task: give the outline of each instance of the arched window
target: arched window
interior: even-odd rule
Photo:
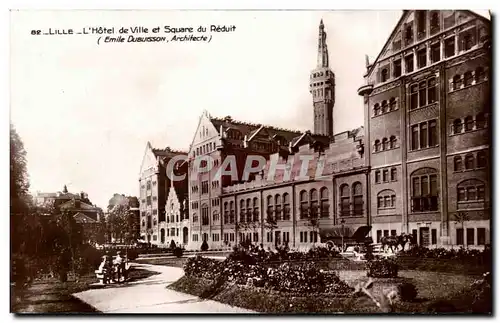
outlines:
[[[376,139],[378,140],[375,140],[374,146],[374,150],[375,152],[379,152],[381,147],[381,145],[380,140]]]
[[[283,196],[283,205],[284,207],[283,220],[290,220],[290,200],[289,195],[288,193],[284,193]]]
[[[463,129],[462,119],[455,119],[453,122],[453,133],[456,134],[461,133]]]
[[[306,191],[304,190],[300,192],[300,218],[303,219],[308,217],[308,195]]]
[[[411,175],[411,206],[412,212],[421,212],[438,211],[438,195],[439,191],[438,186],[438,173],[436,169],[426,167],[414,171]]]
[[[456,171],[458,172],[463,170],[462,160],[461,156],[458,156],[454,157],[454,171]]]
[[[258,198],[254,197],[256,198],[253,198],[253,220],[254,222],[258,222],[259,220],[259,213]]]
[[[341,216],[350,216],[350,201],[349,186],[346,184],[342,184],[340,187],[340,192],[341,212]]]
[[[252,204],[251,206],[252,201],[249,197],[246,201],[246,219],[248,223],[252,222],[253,218],[253,213]]]
[[[214,222],[219,221],[219,214],[217,210],[214,210],[213,213],[213,220]]]
[[[269,218],[273,218],[274,212],[273,202],[273,198],[270,194],[268,197],[267,195],[267,217]]]
[[[381,82],[386,82],[388,79],[388,73],[387,69],[382,69],[381,74]]]
[[[391,136],[390,139],[390,147],[391,149],[396,148],[396,138],[395,136]]]
[[[163,245],[165,242],[165,229],[162,228],[160,231],[160,240]]]
[[[460,182],[457,186],[457,198],[458,202],[463,202],[467,201],[469,202],[480,201],[484,201],[485,197],[485,186],[483,182],[479,180],[475,179],[471,179]]]
[[[319,202],[321,203],[320,207],[321,217],[329,217],[329,203],[328,188],[324,187],[323,187],[320,192],[321,201]]]
[[[457,90],[461,88],[462,84],[462,79],[460,75],[455,75],[453,78],[452,88],[453,90]]]
[[[281,196],[278,194],[276,194],[275,197],[275,219],[277,220],[281,220],[282,218],[282,209]]]
[[[377,102],[374,107],[374,115],[377,116],[380,114],[380,106]]]
[[[318,200],[318,193],[316,189],[312,189],[310,192],[310,214],[312,218],[317,218],[318,214],[318,209],[319,205]]]
[[[468,170],[473,169],[474,167],[474,156],[471,154],[467,154],[465,157],[465,169]]]
[[[354,183],[352,188],[353,198],[354,215],[363,215],[363,198],[362,187],[361,183],[357,182],[355,183]]]
[[[393,111],[397,109],[397,103],[395,98],[390,98],[389,103],[390,112],[391,111]]]
[[[240,215],[239,222],[245,222],[245,200],[241,199],[243,200],[240,200]]]
[[[387,113],[388,111],[388,104],[386,100],[383,100],[382,103],[382,113]]]
[[[485,127],[486,125],[485,115],[482,113],[480,113],[476,115],[476,129],[481,129]]]
[[[473,77],[472,72],[469,71],[464,74],[464,84],[465,86],[469,86],[472,85],[473,79]]]
[[[477,154],[477,168],[482,168],[486,167],[487,162],[486,155],[484,151],[479,151]]]
[[[377,208],[378,210],[385,209],[390,209],[395,208],[396,198],[396,193],[392,190],[387,189],[382,191],[377,194]]]
[[[484,70],[483,67],[480,66],[476,68],[475,73],[475,82],[478,83],[484,80],[485,76]]]
[[[383,138],[382,141],[382,146],[383,148],[381,149],[385,150],[389,149],[389,142],[387,138]]]

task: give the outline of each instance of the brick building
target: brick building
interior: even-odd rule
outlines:
[[[382,236],[406,231],[415,234],[420,245],[483,245],[489,243],[491,211],[489,172],[490,115],[491,111],[490,74],[491,58],[490,21],[469,11],[418,11],[405,11],[373,64],[367,64],[365,83],[357,92],[364,97],[365,109],[365,121],[368,163],[371,167],[370,181],[373,236],[377,241]]]
[[[490,84],[490,21],[469,11],[405,11],[373,64],[367,62],[365,83],[357,92],[364,97],[364,126],[353,130],[335,134],[333,115],[335,100],[335,75],[329,66],[326,31],[322,20],[319,25],[317,66],[312,70],[309,82],[314,112],[313,133],[288,130],[270,126],[237,121],[230,117],[215,118],[204,112],[200,118],[185,162],[178,167],[189,172],[189,183],[183,181],[181,186],[188,189],[188,204],[185,192],[166,192],[165,166],[167,159],[148,144],[141,177],[141,231],[153,236],[152,243],[157,243],[158,230],[165,230],[167,244],[171,239],[189,249],[198,250],[205,239],[211,249],[229,248],[245,240],[271,247],[285,243],[294,248],[306,249],[316,242],[333,241],[346,237],[361,239],[367,234],[376,242],[383,236],[412,232],[420,245],[461,245],[478,246],[490,243],[490,221],[491,217],[489,151],[491,115]],[[146,204],[144,182],[158,180],[164,177],[162,187],[156,189],[166,203],[169,220],[159,226],[154,222],[145,227],[144,213],[166,207],[160,202]],[[248,155],[263,156],[267,164],[262,172],[244,174]],[[276,164],[280,166],[274,174],[270,169]],[[309,159],[309,164],[303,169],[304,159]],[[221,176],[217,176],[221,169],[227,171]],[[228,169],[237,176],[226,175]],[[192,170],[200,170],[194,178]],[[303,178],[306,172],[312,179]]]
[[[139,196],[140,208],[140,233],[142,239],[154,245],[165,245],[161,238],[161,229],[166,221],[165,205],[172,186],[180,192],[187,192],[187,178],[183,181],[174,181],[172,184],[170,179],[167,175],[167,171],[172,171],[177,175],[185,174],[187,166],[181,166],[183,160],[175,161],[180,156],[186,156],[185,152],[171,150],[170,148],[160,149],[154,149],[148,141],[144,154],[139,177],[139,182],[140,192]],[[184,214],[188,214],[187,210],[181,209],[179,211],[181,218]],[[171,160],[173,160],[172,169],[168,170],[167,168]],[[181,203],[183,207],[187,203]]]

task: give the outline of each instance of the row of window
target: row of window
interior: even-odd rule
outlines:
[[[219,234],[217,233],[213,233],[212,236],[212,241],[217,242],[219,241]]]
[[[216,198],[214,199],[212,199],[211,203],[212,207],[216,207],[220,205],[220,199]]]
[[[314,73],[311,75],[312,77],[313,78],[325,76],[328,76],[329,75],[329,71],[324,71],[326,72],[320,72]]]
[[[376,233],[376,239],[377,243],[380,243],[381,241],[382,236],[387,237],[389,236],[389,230],[377,230]],[[397,231],[395,230],[390,230],[390,235],[393,236],[397,236]],[[383,232],[383,236],[382,234]]]
[[[199,205],[199,202],[191,202],[191,207],[193,210],[198,209]]]
[[[380,192],[377,197],[377,209],[384,209],[395,208],[396,200],[396,195],[394,191],[390,190],[385,190],[381,192]]]
[[[484,81],[488,79],[487,75],[483,67],[479,66],[473,71],[468,71],[461,75],[455,75],[450,81],[450,91],[453,91],[465,88],[466,87],[477,84]]]
[[[389,139],[385,138],[384,138],[381,140],[377,139],[374,143],[374,152],[378,152],[397,148],[397,141],[396,136],[391,136]]]
[[[410,149],[415,150],[423,149],[438,146],[438,141],[437,122],[435,119],[416,124],[411,126]]]
[[[300,219],[305,219],[310,217],[315,218],[320,217],[325,218],[330,216],[329,192],[328,188],[324,187],[319,190],[319,196],[318,194],[318,190],[312,189],[308,192],[304,190],[301,191],[299,195],[300,197]],[[288,205],[288,219],[289,217],[289,207]]]
[[[478,113],[475,117],[467,116],[463,119],[458,118],[453,121],[452,128],[452,134],[459,134],[476,130],[483,129],[487,127],[487,122],[488,114],[482,113]]]
[[[303,231],[305,232],[300,232],[300,243],[307,243],[308,241],[308,232],[310,237],[309,242],[314,243],[318,242],[318,232],[314,231]]]
[[[487,159],[485,151],[478,151],[475,157],[472,153],[464,155],[466,156],[462,160],[462,156],[454,156],[454,172],[460,172],[464,170],[468,170],[479,169],[485,168],[487,164]]]
[[[289,232],[284,231],[284,232],[279,231],[275,231],[274,234],[274,239],[275,245],[281,245],[282,243],[285,244],[290,242],[290,236]],[[267,241],[268,243],[273,242],[273,232],[267,232]]]
[[[438,211],[438,178],[437,171],[432,168],[423,168],[418,171],[414,172],[414,174],[411,178],[411,208],[412,212],[423,212]]]
[[[457,199],[459,202],[474,201],[485,201],[485,187],[484,182],[476,179],[470,179],[460,182],[457,186]]]
[[[216,149],[216,145],[215,142],[209,142],[211,143],[207,143],[199,147],[197,147],[193,153],[194,155],[193,157],[201,156],[202,155],[212,152]]]
[[[176,215],[171,214],[173,215],[167,216],[166,217],[166,222],[169,223],[173,223],[183,221],[183,217],[178,214]],[[187,220],[187,217],[186,218]]]
[[[466,238],[465,240],[467,245],[474,245],[476,244],[475,237],[475,228],[467,228],[465,232],[463,228],[457,228],[456,231],[456,244],[459,245],[464,245],[464,233],[466,233]],[[486,229],[484,228],[477,228],[477,245],[485,245],[486,243]]]
[[[404,73],[412,73],[416,68],[421,69],[427,67],[429,63],[432,64],[439,62],[444,58],[449,58],[465,51],[472,49],[478,42],[476,35],[477,30],[475,26],[461,32],[458,36],[452,36],[447,38],[442,42],[438,40],[435,42],[425,45],[425,47],[407,54],[403,57],[405,70],[403,73],[402,68],[402,58],[396,59],[392,62],[392,78],[400,77]],[[383,83],[390,79],[390,66],[383,66],[380,71],[379,81]],[[410,46],[413,42],[413,27],[410,23],[405,30],[405,44]],[[487,39],[486,28],[480,28],[480,38],[482,42]],[[395,41],[392,46],[397,50],[401,49],[401,41]],[[458,53],[456,50],[456,45],[458,45]],[[444,57],[442,58],[442,53],[443,51]]]
[[[224,233],[224,240],[225,242],[234,241],[235,239],[235,234],[233,233]]]
[[[267,205],[266,203],[267,211],[267,219],[273,219],[276,221],[284,220],[286,221],[290,220],[290,216],[291,212],[290,207],[290,198],[288,193],[284,193],[282,199],[281,195],[277,194],[273,197],[272,195],[267,196]]]
[[[432,76],[415,84],[410,85],[410,95],[409,102],[410,104],[409,109],[412,110],[426,106],[437,102],[437,90],[436,77]]]
[[[340,187],[340,217],[353,216],[359,216],[363,215],[363,197],[362,186],[360,182],[355,182],[351,188],[346,184],[342,184]]]
[[[374,106],[374,116],[378,116],[387,113],[394,111],[398,109],[397,103],[397,99],[393,97],[388,100],[390,101],[384,100],[380,103],[382,104],[376,103]]]
[[[253,235],[253,241],[252,238],[252,233],[244,233],[240,232],[239,235],[239,241],[242,242],[244,241],[249,242],[258,242],[259,240],[259,236],[257,232],[254,232]]]
[[[381,182],[386,183],[390,181],[397,181],[397,169],[394,167],[390,169],[390,178],[389,175],[389,169],[377,170],[375,172],[375,182],[376,184],[380,184]],[[382,175],[382,181],[381,178],[381,173]]]

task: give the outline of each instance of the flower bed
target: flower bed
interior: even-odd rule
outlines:
[[[377,278],[394,278],[398,277],[398,265],[394,261],[386,259],[381,260],[375,260],[367,262],[367,276]]]

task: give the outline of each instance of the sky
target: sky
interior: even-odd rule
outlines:
[[[170,148],[188,151],[200,116],[205,109],[213,116],[223,117],[229,115],[238,120],[301,130],[313,129],[312,97],[309,91],[309,73],[316,66],[319,22],[324,21],[330,58],[330,65],[336,76],[336,100],[334,110],[334,129],[336,133],[363,125],[363,102],[356,90],[364,84],[365,54],[369,55],[371,62],[375,59],[401,15],[401,11],[142,11],[19,11],[11,13],[11,120],[22,139],[26,148],[31,191],[56,192],[66,185],[71,192],[86,191],[93,202],[104,209],[114,193],[138,196],[140,167],[148,140],[156,148]],[[77,31],[85,27],[115,27],[115,32],[121,27],[143,26],[150,29],[167,25],[178,28],[211,25],[236,26],[235,32],[213,33],[211,43],[96,43],[100,35],[31,35],[31,30],[66,29],[71,28]],[[159,34],[171,38],[170,34]]]

